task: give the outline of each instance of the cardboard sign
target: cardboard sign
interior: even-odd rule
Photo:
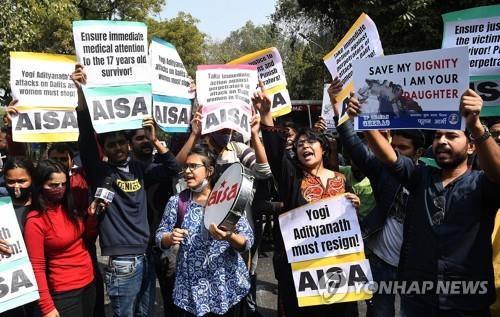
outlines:
[[[460,97],[465,92],[469,85],[468,72],[468,53],[465,47],[426,51],[359,60],[354,61],[354,83],[356,94],[362,106],[362,114],[355,119],[355,129],[359,130],[380,129],[442,129],[461,130],[465,129],[465,123],[459,112]]]
[[[372,294],[368,287],[372,279],[370,267],[364,255],[364,247],[356,211],[349,200],[343,195],[321,200],[301,206],[279,216],[279,222],[288,260],[291,264],[297,297],[300,306],[307,306],[327,304],[338,302],[353,301],[371,298]]]
[[[351,203],[346,199],[333,198],[318,201],[318,202],[307,204],[280,215],[279,221],[282,234],[288,259],[290,263],[360,252],[364,250],[363,242],[356,212]]]
[[[288,91],[286,88],[287,85],[286,78],[281,57],[277,49],[273,47],[272,48],[264,49],[244,56],[227,63],[230,64],[245,64],[257,66],[258,78],[264,83],[264,91],[270,98],[272,102],[271,111],[274,118],[291,112],[291,102]]]
[[[349,96],[349,92],[353,90],[353,70],[352,63],[354,60],[379,56],[383,56],[383,51],[378,32],[375,24],[368,15],[363,12],[356,21],[332,51],[323,57],[324,62],[333,78],[338,76],[342,83],[342,91],[337,98],[342,100]]]
[[[11,246],[13,253],[8,256],[0,255],[0,313],[39,299],[38,288],[31,264],[29,260],[26,248],[13,206],[9,197],[4,197],[0,199],[0,212],[2,216],[2,222],[0,226],[0,239],[6,240]]]
[[[153,95],[153,117],[162,130],[168,133],[183,132],[188,132],[191,120],[191,107],[192,109],[191,101],[188,99],[177,97],[172,97],[157,95]]]
[[[84,65],[87,76],[87,88],[102,86],[114,86],[145,83],[151,82],[150,67],[148,60],[147,35],[147,25],[141,22],[96,20],[89,20],[85,21],[73,21],[73,32],[76,54],[79,62]]]
[[[153,93],[165,96],[170,96],[181,97],[186,99],[190,99],[191,95],[189,92],[189,81],[188,74],[178,53],[174,45],[157,37],[153,37],[150,48],[151,56],[151,64],[153,72],[152,81],[151,79]]]
[[[13,99],[18,100],[17,107],[21,109],[30,107],[39,108],[75,109],[77,105],[77,93],[76,88],[70,77],[71,74],[74,70],[76,60],[75,56],[55,54],[23,52],[10,52],[10,80]]]
[[[29,110],[24,110],[17,115],[12,117],[13,137],[13,141],[18,142],[73,142],[78,140],[79,133],[76,112],[75,110],[53,110],[31,109]]]
[[[78,127],[74,110],[77,105],[77,91],[70,77],[74,69],[76,61],[75,56],[54,54],[22,52],[10,52],[10,80],[14,99],[18,99],[17,108],[20,114],[13,117],[13,140],[17,142],[59,142],[76,141],[78,137]]]
[[[130,129],[137,129],[142,128],[142,123],[144,118],[151,117],[151,85],[148,84],[144,85],[134,85],[113,87],[83,88],[93,126],[97,133],[102,133]]]
[[[461,46],[467,46],[469,54],[469,71],[471,86],[484,100],[483,108],[481,112],[481,116],[500,116],[500,88],[499,84],[500,78],[500,5],[491,5],[447,13],[442,15],[444,26],[442,47],[445,48]]]
[[[224,129],[232,129],[242,134],[245,140],[250,139],[250,122],[252,114],[252,105],[251,98],[256,86],[257,80],[257,75],[256,66],[248,65],[202,65],[198,67],[196,75],[198,99],[199,103],[203,106],[202,111],[203,116],[202,125],[202,134],[205,134]]]
[[[191,111],[191,98],[194,98],[189,91],[189,80],[187,72],[178,53],[172,44],[159,38],[154,37],[150,46],[153,75],[152,81],[153,97],[153,111],[154,119],[162,130],[169,133],[176,132],[186,132],[190,129]]]

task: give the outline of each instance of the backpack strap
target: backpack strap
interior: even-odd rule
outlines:
[[[181,192],[180,192],[178,201],[177,216],[177,220],[175,225],[174,228],[180,228],[182,225],[187,208],[190,197],[190,189],[186,189]]]

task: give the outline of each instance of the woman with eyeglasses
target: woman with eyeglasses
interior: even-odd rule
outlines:
[[[162,220],[156,233],[156,243],[162,249],[170,248],[176,245],[180,246],[177,258],[175,284],[173,294],[174,304],[180,308],[179,316],[193,316],[214,315],[233,316],[238,310],[239,304],[248,292],[250,287],[248,271],[242,258],[240,252],[250,249],[254,239],[252,231],[246,217],[241,217],[233,231],[225,231],[217,228],[216,224],[211,224],[209,232],[205,229],[203,220],[205,207],[213,185],[213,177],[215,169],[215,157],[206,147],[196,146],[188,153],[183,173],[188,189],[178,195],[171,197],[166,206]]]
[[[257,92],[252,99],[255,107],[260,113],[262,135],[267,156],[273,175],[277,181],[280,197],[285,205],[281,212],[286,212],[297,207],[319,200],[346,193],[347,189],[345,175],[326,168],[325,166],[329,159],[329,143],[323,135],[311,129],[303,129],[298,132],[294,145],[294,159],[287,155],[285,149],[287,132],[287,128],[275,127],[270,111],[271,101],[261,92]],[[357,316],[357,303],[339,303],[335,304],[305,307],[298,307],[298,303],[290,264],[288,262],[281,233],[276,236],[274,260],[275,271],[278,281],[278,309],[281,316]],[[360,204],[359,198],[350,192],[345,195],[351,201],[354,207],[358,208]]]
[[[44,317],[85,317],[93,315],[95,298],[94,271],[91,258],[84,242],[84,238],[90,238],[96,235],[96,222],[92,215],[87,216],[75,207],[70,189],[68,173],[61,163],[50,159],[39,162],[35,172],[33,191],[33,209],[27,214],[24,233],[25,241],[30,260],[32,264],[38,286],[40,298],[38,302],[41,311]]]

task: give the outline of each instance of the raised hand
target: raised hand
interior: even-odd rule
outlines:
[[[264,94],[264,87],[263,82],[259,80],[259,85],[260,91],[255,91],[252,98],[252,102],[254,107],[261,115],[269,113],[271,109],[271,105],[272,103],[270,99]]]
[[[320,132],[325,132],[327,129],[327,125],[325,119],[321,117],[319,117],[317,121],[314,124],[314,129]]]
[[[479,117],[483,104],[483,100],[475,91],[471,89],[467,89],[465,93],[462,95],[460,103],[460,112],[463,117],[465,117],[466,123],[467,128],[471,129],[475,127],[481,126]]]
[[[82,64],[78,63],[75,66],[75,71],[71,74],[71,78],[79,91],[81,89],[81,85],[85,85],[87,82],[87,76],[85,72],[84,73],[84,68]]]
[[[147,118],[143,119],[143,126],[146,138],[150,141],[152,142],[156,141],[156,134],[155,123],[152,118]]]
[[[354,96],[354,92],[351,92],[349,101],[348,106],[346,110],[346,112],[351,119],[361,114],[362,110],[361,106],[358,100]]]
[[[201,136],[201,126],[202,122],[201,105],[200,107],[196,113],[194,115],[191,121],[191,132],[194,136],[199,137]]]
[[[8,123],[9,127],[11,125],[12,121],[12,116],[14,116],[18,115],[18,111],[16,107],[18,100],[12,100],[6,109],[7,116],[6,116]]]

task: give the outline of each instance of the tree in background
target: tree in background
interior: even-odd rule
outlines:
[[[155,35],[173,43],[177,48],[181,57],[192,75],[196,64],[203,64],[204,35],[196,27],[197,20],[188,14],[181,14],[176,18],[165,21],[157,21],[150,17],[159,13],[165,4],[165,0],[52,0],[2,0],[2,8],[0,12],[0,104],[5,105],[10,101],[9,74],[10,62],[9,51],[26,51],[68,54],[74,54],[72,24],[74,20],[90,19],[103,20],[125,20],[144,21],[149,25],[148,30],[150,36]]]
[[[177,17],[169,20],[159,21],[152,19],[147,19],[148,27],[148,32],[150,37],[155,36],[170,42],[175,46],[189,74],[194,78],[195,74],[196,66],[205,63],[205,57],[204,53],[206,49],[205,39],[206,35],[200,31],[197,27],[198,20],[186,13],[180,12]]]
[[[279,0],[276,6],[276,10],[271,18],[283,34],[291,38],[298,38],[304,36],[309,42],[309,47],[312,52],[318,52],[318,45],[325,49],[324,55],[334,47],[363,11],[376,23],[385,55],[441,48],[443,25],[441,15],[445,13],[480,6],[496,4],[499,0],[462,0],[450,1],[428,0],[404,0],[400,1],[390,0],[339,0],[335,1],[325,0]],[[315,63],[309,69],[316,77],[304,72],[304,76],[310,76],[309,80],[305,78],[301,82],[310,84],[310,95],[315,96],[317,91],[321,91],[323,83],[331,80],[330,75],[324,71],[325,67],[321,59],[316,59]],[[324,78],[318,79],[319,74],[324,74]]]

